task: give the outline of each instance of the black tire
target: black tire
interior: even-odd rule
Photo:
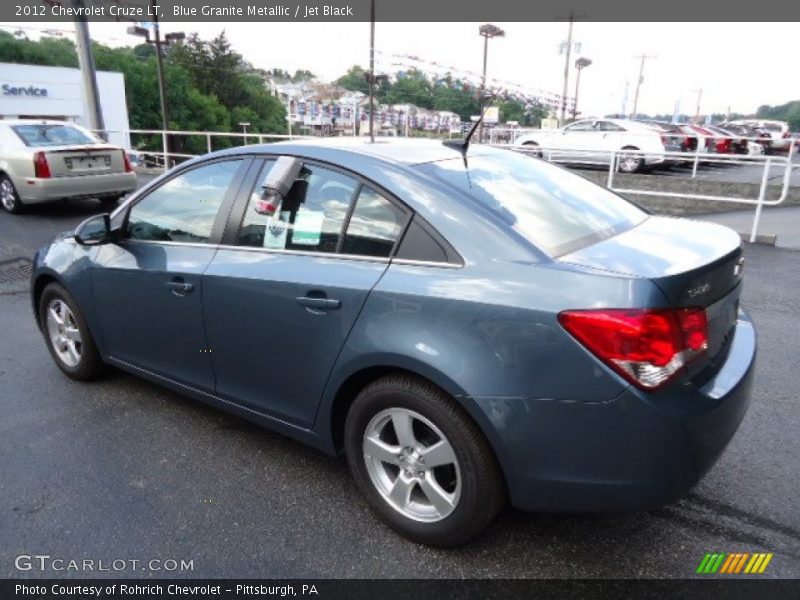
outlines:
[[[403,535],[417,542],[444,547],[451,547],[463,544],[483,530],[494,518],[506,503],[506,486],[499,466],[492,450],[479,428],[454,400],[435,386],[423,380],[408,375],[397,375],[382,378],[370,384],[361,391],[350,408],[345,425],[345,450],[351,472],[357,485],[371,507],[384,522]],[[418,413],[435,425],[444,435],[452,448],[457,461],[460,478],[460,496],[450,514],[436,522],[422,522],[409,517],[397,510],[383,497],[370,477],[363,449],[364,436],[372,419],[387,409],[404,409]],[[429,476],[435,476],[434,469],[429,469]]]
[[[122,195],[113,195],[111,196],[103,196],[99,198],[100,201],[103,207],[107,209],[113,209],[118,205],[119,201],[122,197]]]
[[[104,366],[95,342],[84,317],[77,304],[68,292],[59,284],[54,282],[47,285],[44,289],[40,298],[38,309],[39,321],[46,344],[57,366],[70,378],[80,381],[87,381],[95,379],[102,373]],[[49,333],[47,316],[48,306],[55,300],[60,300],[67,305],[73,316],[81,337],[80,359],[76,365],[72,366],[68,365],[57,353]]]
[[[0,205],[8,212],[12,214],[19,214],[24,210],[24,206],[14,185],[10,178],[4,174],[0,174]]]
[[[525,154],[539,158],[543,158],[543,154],[541,150],[534,150],[534,148],[538,148],[539,144],[535,142],[530,141],[522,144],[522,146],[526,147],[526,150],[532,150],[532,152],[525,152]]]
[[[644,158],[638,155],[635,155],[626,153],[618,156],[618,171],[622,173],[626,173],[630,174],[637,173],[643,170],[645,163]],[[639,150],[636,147],[629,146],[621,149],[626,151]]]

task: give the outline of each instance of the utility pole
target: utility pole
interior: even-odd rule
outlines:
[[[562,96],[561,101],[560,120],[559,125],[563,126],[565,120],[567,101],[569,70],[572,46],[573,26],[575,17],[574,12],[570,11],[569,16],[569,21],[568,34],[565,51],[565,57],[564,76]]]
[[[76,16],[75,20],[76,40],[76,46],[83,83],[85,102],[88,112],[90,128],[98,133],[102,138],[107,140],[107,136],[100,102],[96,76],[96,69],[91,46],[91,39],[89,33],[87,19],[83,16]],[[73,0],[79,15],[83,12],[84,6],[83,0]]]
[[[374,63],[375,24],[375,0],[371,0],[370,11],[370,63],[369,86],[369,103],[370,107],[369,130],[370,142],[374,144],[374,86],[375,82]]]
[[[697,98],[696,113],[695,118],[697,123],[698,121],[699,124],[701,107],[701,102],[703,91],[702,87],[695,91],[697,91]]]
[[[639,75],[637,81],[632,112],[630,116],[631,119],[634,119],[637,113],[639,96],[640,92],[640,88],[643,81],[643,76],[645,61],[648,59],[653,59],[657,57],[654,55],[648,55],[644,53],[634,58],[639,58],[640,62]]]
[[[502,29],[492,24],[486,24],[479,27],[479,33],[484,39],[483,68],[481,86],[478,99],[480,116],[484,114],[484,103],[486,95],[487,62],[488,50],[488,39],[496,37],[504,37],[506,33]],[[481,119],[479,126],[479,142],[483,143],[483,119]]]

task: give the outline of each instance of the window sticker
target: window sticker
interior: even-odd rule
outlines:
[[[321,211],[305,210],[301,209],[297,214],[295,219],[292,237],[292,244],[299,245],[317,246],[320,244],[324,218],[324,213]]]
[[[288,221],[290,214],[287,210],[276,216],[268,217],[266,224],[263,244],[265,248],[274,249],[284,249],[286,245],[287,232],[290,225]]]

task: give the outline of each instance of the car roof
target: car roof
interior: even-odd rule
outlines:
[[[313,158],[321,151],[332,151],[375,158],[390,162],[410,165],[434,162],[461,157],[460,151],[444,144],[443,140],[404,138],[377,138],[372,143],[368,137],[353,137],[309,138],[250,146],[246,148],[251,151],[267,153],[283,153]],[[499,151],[487,146],[471,145],[468,152],[468,156],[492,154]],[[227,154],[241,151],[241,147],[227,149],[215,154]]]

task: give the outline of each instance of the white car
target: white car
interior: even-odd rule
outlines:
[[[104,142],[85,129],[66,121],[18,119],[0,121],[0,205],[9,212],[18,213],[28,204],[51,201],[57,199],[90,197],[97,198],[106,204],[114,205],[122,196],[136,189],[136,177],[126,152],[121,148]]]
[[[538,147],[537,154],[555,162],[593,164],[604,163],[608,165],[612,151],[627,150],[619,155],[618,166],[620,171],[630,173],[638,172],[647,166],[673,162],[665,156],[665,152],[680,152],[680,147],[672,144],[648,124],[622,119],[587,119],[574,122],[560,129],[538,131],[523,135],[517,139],[516,144],[533,149]]]

